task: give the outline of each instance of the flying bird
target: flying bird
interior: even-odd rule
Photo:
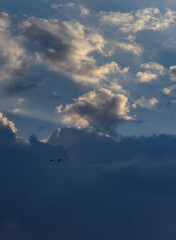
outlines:
[[[58,161],[61,162],[61,159],[59,157]]]
[[[50,162],[53,162],[55,160],[51,159],[50,158]]]

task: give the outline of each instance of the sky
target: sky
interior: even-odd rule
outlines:
[[[175,33],[176,21],[176,2],[172,0],[135,1],[123,0],[97,0],[93,1],[77,0],[70,1],[50,0],[0,0],[0,185],[2,197],[0,201],[0,239],[5,240],[75,240],[103,239],[117,240],[139,239],[148,240],[175,240],[176,200],[175,181],[176,164],[175,160],[176,130],[175,126],[176,118],[175,112],[176,108],[176,37]],[[58,162],[59,157],[62,161]]]

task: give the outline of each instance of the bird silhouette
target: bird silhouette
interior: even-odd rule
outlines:
[[[53,162],[55,160],[51,159],[50,158],[50,162]]]
[[[58,161],[61,162],[61,159],[59,157]]]

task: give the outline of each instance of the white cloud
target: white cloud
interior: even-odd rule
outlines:
[[[139,107],[151,109],[153,107],[158,103],[158,100],[155,98],[147,99],[142,96],[141,98],[136,100],[132,106],[133,108],[137,108]]]
[[[137,78],[137,81],[140,82],[151,82],[149,81],[153,80],[157,78],[157,74],[153,73],[149,72],[151,71],[148,71],[144,72],[139,72],[136,74]]]
[[[111,83],[110,82],[109,87],[112,91],[119,92],[123,91],[122,86],[114,82],[115,83]]]
[[[134,43],[133,43],[117,42],[117,46],[118,46],[123,49],[132,53],[133,53],[133,54],[138,56],[142,54],[144,50],[140,44]]]
[[[101,22],[109,25],[117,27],[119,30],[126,33],[131,32],[136,32],[146,30],[163,30],[167,28],[173,23],[175,23],[176,17],[176,12],[169,9],[168,8],[164,15],[160,12],[158,8],[147,8],[143,9],[140,9],[136,11],[132,11],[127,13],[117,12],[109,11],[111,12],[100,12],[100,14],[99,18]]]
[[[83,17],[88,16],[90,14],[90,10],[86,8],[82,5],[79,5],[80,12],[80,16]]]
[[[148,69],[152,71],[152,70],[158,74],[159,75],[164,75],[165,73],[165,69],[162,65],[155,62],[150,62],[142,64],[141,63],[140,67],[146,69]]]
[[[168,87],[163,89],[163,92],[164,94],[169,96],[170,95],[172,91],[176,89],[176,85],[172,85],[174,86]]]
[[[14,134],[15,132],[16,134],[17,130],[13,122],[8,120],[7,117],[4,116],[2,112],[0,112],[0,125],[9,127]]]
[[[142,68],[146,70],[143,72],[139,72],[136,74],[137,80],[137,82],[149,82],[153,80],[159,78],[157,77],[161,76],[165,74],[165,69],[162,65],[155,62],[148,62],[150,63],[145,63],[140,65],[140,68]]]
[[[57,109],[58,113],[62,114],[62,123],[70,125],[84,127],[88,126],[97,128],[102,129],[109,129],[117,124],[122,121],[129,120],[133,118],[128,115],[129,111],[129,108],[127,104],[128,98],[121,94],[113,94],[110,90],[104,89],[99,89],[87,93],[81,96],[74,100],[76,103],[68,104],[64,107],[60,105]]]

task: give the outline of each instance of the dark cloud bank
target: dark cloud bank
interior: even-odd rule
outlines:
[[[5,240],[80,240],[84,239],[123,240],[148,240],[164,239],[175,240],[176,231],[175,227],[176,217],[176,137],[165,135],[135,138],[129,137],[116,142],[110,138],[96,133],[74,128],[67,128],[55,131],[48,139],[47,143],[39,142],[35,136],[31,137],[29,143],[17,138],[7,124],[6,126],[0,126],[0,187],[1,191],[0,208],[0,239]],[[62,158],[62,162],[49,162],[50,158],[57,159],[58,157]]]

